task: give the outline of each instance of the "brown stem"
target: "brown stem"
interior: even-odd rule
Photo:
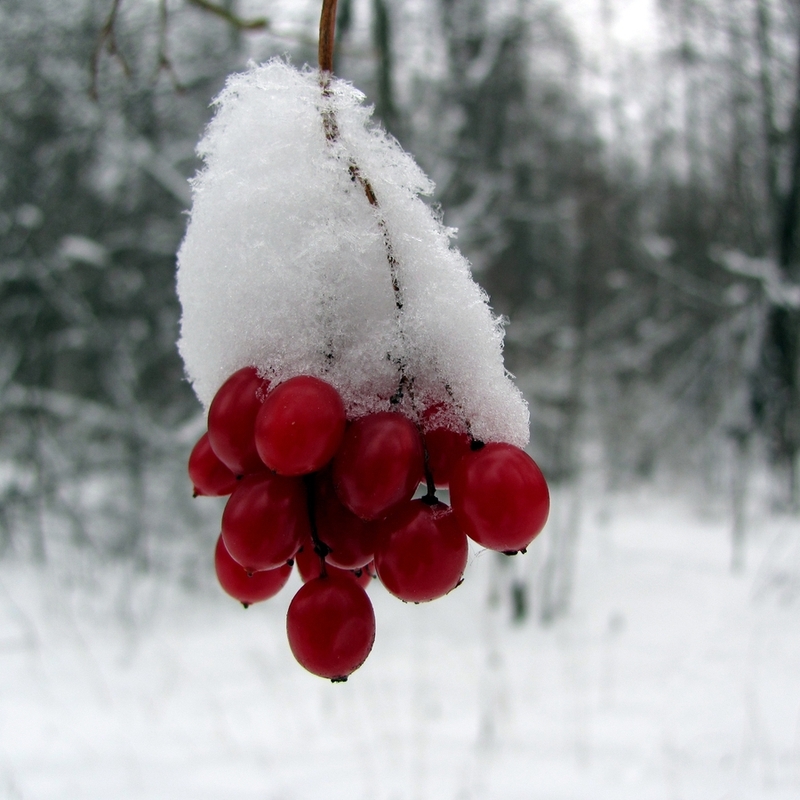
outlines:
[[[380,211],[380,205],[371,183],[361,172],[357,163],[351,159],[348,169],[353,182],[360,185],[370,206],[377,212],[377,221],[383,237],[395,302],[396,313],[402,339],[404,338],[401,316],[404,304],[398,273],[399,264],[395,255],[386,221]],[[333,66],[337,0],[323,0],[319,33],[319,51],[320,83],[324,97],[329,97]],[[400,403],[407,389],[414,410],[413,381],[407,377],[405,360],[401,357],[396,360],[400,376],[398,391],[392,399],[392,403]],[[322,111],[323,126],[327,140],[332,143],[339,138],[339,129],[333,109],[329,107]],[[428,464],[427,450],[425,452],[425,473],[427,488],[427,498],[435,502],[435,486]]]
[[[320,577],[327,577],[327,572],[326,557],[331,551],[330,547],[319,538],[316,520],[315,485],[313,475],[307,475],[302,479],[305,485],[307,501],[307,510],[310,530],[314,551],[320,559],[321,570],[320,571]]]
[[[320,22],[319,49],[320,82],[323,97],[331,97],[331,81],[333,69],[333,55],[335,40],[336,0],[323,0],[323,5]],[[395,256],[386,222],[382,215],[378,213],[378,224],[383,236],[394,296],[398,321],[403,308],[402,294],[398,276],[398,263]],[[361,186],[368,203],[379,213],[380,206],[372,185],[361,172],[357,163],[351,159],[348,167],[351,180]],[[322,118],[326,139],[332,143],[337,141],[339,137],[338,125],[333,108],[329,106],[322,109]],[[402,396],[403,388],[408,382],[405,372],[405,365],[401,360],[398,366],[401,376],[401,381],[398,393],[398,403]]]
[[[320,21],[318,61],[321,72],[333,74],[333,63],[335,40],[335,31],[337,0],[323,0],[323,4]]]

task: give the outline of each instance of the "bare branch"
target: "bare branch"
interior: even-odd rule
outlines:
[[[244,30],[253,30],[266,29],[269,25],[269,20],[265,17],[261,17],[250,19],[244,19],[233,13],[227,9],[207,0],[187,0],[188,3],[214,15],[218,16],[236,28]]]
[[[735,250],[727,250],[721,247],[712,247],[709,254],[715,262],[731,273],[741,277],[749,278],[759,282],[765,297],[772,306],[787,309],[800,309],[800,285],[787,281],[779,263],[769,258],[754,258]]]
[[[100,31],[92,56],[90,71],[91,76],[89,92],[92,99],[96,101],[98,97],[99,63],[104,49],[119,61],[126,77],[130,79],[133,71],[119,49],[116,38],[116,29],[118,14],[123,0],[112,0],[110,12]],[[186,90],[178,79],[172,60],[168,53],[167,40],[168,18],[167,0],[159,0],[158,54],[156,72],[164,71],[168,73],[177,92]],[[269,20],[265,17],[246,19],[240,17],[227,9],[207,0],[185,0],[188,4],[196,7],[203,11],[219,17],[232,26],[241,30],[262,30],[269,28]]]
[[[116,40],[115,27],[117,15],[121,4],[121,0],[112,0],[112,6],[108,17],[101,30],[92,56],[91,67],[91,77],[89,93],[91,98],[96,101],[99,97],[97,88],[99,71],[99,64],[103,49],[106,48],[109,54],[117,58],[120,63],[127,78],[130,78],[132,73],[129,65],[119,49]]]
[[[157,70],[157,74],[164,70],[169,75],[175,91],[179,93],[185,91],[185,88],[178,78],[168,51],[168,15],[167,0],[159,0],[159,16]]]

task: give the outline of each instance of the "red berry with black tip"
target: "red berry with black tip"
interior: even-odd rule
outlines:
[[[219,536],[215,551],[215,568],[218,581],[225,592],[246,606],[269,599],[278,593],[287,582],[292,570],[292,565],[286,563],[274,569],[250,573],[232,558],[226,549],[222,536]]]
[[[293,557],[305,539],[310,536],[305,488],[300,480],[266,472],[242,479],[225,506],[222,517],[222,534],[226,548],[234,560],[250,572],[277,568]]]
[[[379,578],[388,591],[404,601],[415,602],[426,602],[445,595],[460,583],[467,563],[468,553],[468,542],[450,507],[438,502],[429,503],[421,499],[408,502],[380,524],[375,556],[375,568]]]
[[[259,411],[255,423],[255,444],[260,458],[269,468],[282,475],[297,476],[309,474],[318,471],[332,459],[342,440],[346,424],[344,404],[337,390],[326,382],[311,376],[296,376],[272,389]]]
[[[290,648],[297,661],[311,673],[335,681],[342,681],[364,663],[372,648],[375,636],[375,617],[371,602],[363,588],[354,579],[332,574],[310,580],[303,585],[290,603],[287,614],[287,632]]]
[[[244,367],[229,377],[217,392],[210,406],[208,416],[208,431],[211,448],[221,461],[235,474],[239,476],[255,472],[263,472],[265,468],[257,452],[254,437],[255,421],[270,384],[259,376],[254,367]]]
[[[549,513],[549,492],[545,479],[536,463],[523,450],[506,443],[489,443],[465,456],[454,469],[450,484],[450,498],[456,518],[467,535],[478,544],[490,549],[508,553],[514,553],[525,549],[544,527]]]
[[[358,569],[372,561],[376,539],[375,524],[363,520],[343,505],[336,493],[329,472],[315,476],[314,486],[315,494],[314,506],[318,537],[330,550],[326,557],[326,562],[343,569]]]
[[[386,517],[395,506],[411,498],[424,473],[424,459],[421,437],[414,423],[399,413],[381,412],[360,418],[349,425],[340,448],[333,461],[333,481],[338,495],[344,505],[363,520],[376,520]]]
[[[195,445],[190,455],[188,466],[188,472],[194,488],[195,496],[227,496],[237,487],[237,477],[216,455],[211,447],[207,433],[204,433]]]

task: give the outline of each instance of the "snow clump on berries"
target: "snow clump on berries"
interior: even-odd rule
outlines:
[[[333,79],[324,93],[317,69],[298,70],[279,59],[231,76],[215,102],[216,113],[197,149],[205,164],[192,182],[193,204],[188,229],[178,255],[178,292],[182,307],[180,350],[190,381],[206,410],[219,386],[240,367],[253,366],[275,383],[300,374],[321,377],[339,390],[350,418],[398,406],[411,416],[439,402],[453,418],[436,420],[454,428],[468,427],[475,439],[525,446],[529,437],[527,405],[503,366],[503,325],[490,309],[487,296],[471,277],[469,264],[452,244],[453,231],[445,228],[419,196],[431,194],[434,185],[396,141],[371,122],[372,109],[364,105],[364,95],[346,82]],[[372,187],[377,204],[369,203],[362,179]]]

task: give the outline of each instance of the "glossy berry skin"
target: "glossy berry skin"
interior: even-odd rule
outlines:
[[[277,594],[288,581],[293,567],[289,564],[285,564],[275,569],[257,572],[250,574],[230,556],[220,535],[215,550],[215,569],[218,580],[224,591],[247,607],[252,604],[266,600]]]
[[[462,528],[471,539],[483,547],[511,554],[525,549],[543,528],[549,514],[549,492],[545,479],[537,465],[523,450],[506,443],[490,443],[464,457],[456,467],[451,478],[450,495],[455,515]]]
[[[379,578],[390,593],[405,601],[414,602],[426,602],[445,595],[460,583],[467,563],[468,540],[458,524],[450,507],[438,502],[430,504],[422,500],[414,500],[407,503],[380,524],[380,532],[375,554],[375,567]]]
[[[434,480],[435,486],[441,488],[449,486],[452,471],[461,458],[470,452],[470,440],[467,434],[443,428],[436,428],[423,434],[428,457],[428,467]]]
[[[259,411],[255,423],[255,441],[257,452],[264,464],[279,474],[290,476],[306,475],[320,470],[332,459],[343,438],[346,424],[345,408],[339,393],[328,383],[312,376],[296,376],[272,389]]]
[[[307,540],[295,556],[295,561],[300,577],[304,583],[319,577],[322,573],[321,566],[321,561],[318,555],[314,550],[313,541]],[[374,568],[370,569],[372,562],[362,567],[352,570],[340,568],[328,563],[326,558],[326,571],[330,574],[340,575],[356,581],[366,589],[375,573]]]
[[[421,438],[415,424],[399,413],[383,412],[363,417],[350,424],[333,463],[333,481],[338,495],[344,505],[363,520],[376,520],[386,517],[396,505],[410,499],[423,476],[424,460]]]
[[[188,464],[189,477],[193,484],[195,496],[225,496],[231,494],[237,484],[236,475],[223,463],[219,459],[211,448],[206,432],[195,445],[191,453]]]
[[[331,574],[308,581],[301,587],[289,605],[287,616],[287,632],[290,648],[297,661],[311,673],[335,681],[342,681],[363,664],[372,648],[375,636],[375,618],[372,605],[365,591],[355,580],[342,576]]]
[[[330,475],[326,472],[315,477],[315,500],[314,504],[318,538],[329,547],[330,551],[326,557],[326,562],[343,569],[357,569],[369,563],[373,557],[376,537],[375,524],[363,520],[343,505],[335,491]]]
[[[293,557],[306,537],[310,535],[306,502],[305,488],[300,480],[280,476],[266,472],[242,479],[225,506],[222,517],[222,534],[226,548],[235,561],[251,572],[277,568]]]
[[[377,579],[377,574],[373,560],[363,567],[351,571],[353,575],[355,575],[357,582],[365,589],[372,583],[373,579]]]
[[[264,465],[258,455],[254,439],[255,420],[269,387],[269,383],[260,378],[254,367],[247,367],[237,371],[227,379],[217,392],[210,406],[208,416],[208,433],[211,447],[220,460],[237,476],[264,471]]]
[[[449,485],[450,476],[455,465],[462,457],[470,451],[470,439],[463,425],[454,430],[453,426],[457,422],[453,419],[454,413],[444,403],[438,402],[424,409],[421,416],[421,423],[424,433],[423,437],[427,456],[427,465],[436,487],[445,488]]]

